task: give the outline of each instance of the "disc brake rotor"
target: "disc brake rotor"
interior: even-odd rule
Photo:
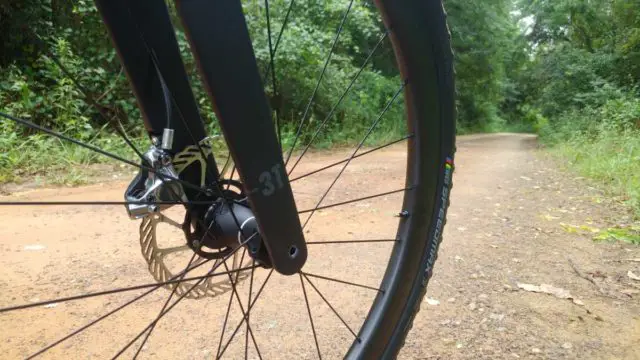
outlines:
[[[148,269],[156,281],[163,282],[172,280],[175,275],[169,268],[165,260],[170,255],[178,252],[193,253],[187,245],[163,248],[158,246],[157,235],[157,226],[162,222],[182,230],[182,225],[161,214],[156,214],[143,218],[140,227],[140,242],[142,253],[148,265]],[[177,287],[176,294],[191,299],[200,299],[206,297],[214,297],[225,293],[232,289],[232,285],[228,276],[208,277],[194,287],[199,280],[186,281],[164,285],[165,288],[172,290]],[[237,253],[227,260],[227,267],[232,271],[241,268],[241,256]],[[235,283],[242,281],[250,275],[250,269],[232,274]],[[197,255],[191,265],[191,268],[207,260]],[[221,260],[217,259],[212,265],[204,265],[201,267],[209,269],[220,264]]]

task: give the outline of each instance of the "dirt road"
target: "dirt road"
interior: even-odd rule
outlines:
[[[525,135],[500,134],[459,138],[451,209],[439,260],[424,303],[400,359],[640,359],[640,282],[629,277],[640,273],[640,248],[629,244],[592,242],[593,230],[629,222],[624,211],[583,180],[562,170],[536,150],[535,138]],[[121,206],[45,207],[0,207],[0,307],[153,282],[139,248],[138,223],[129,220]],[[234,298],[223,345],[241,320],[237,298],[247,307],[250,286],[254,298],[269,273],[260,269],[251,283],[249,276],[238,286],[238,297],[231,292],[206,300],[184,300],[161,319],[141,353],[141,358],[192,359],[215,358],[229,300]],[[251,313],[251,330],[264,359],[311,359],[317,357],[299,277],[272,276]],[[23,358],[145,291],[139,290],[0,314],[0,358]],[[314,285],[330,302],[353,331],[357,332],[375,291],[315,278],[304,282],[323,358],[338,358],[355,338],[315,291]],[[45,357],[65,359],[110,357],[155,319],[170,291],[161,289],[45,353]],[[394,238],[399,195],[392,195],[316,213],[307,232],[316,241]],[[321,244],[311,247],[306,271],[375,287],[381,277],[391,243]],[[404,147],[396,146],[356,159],[324,202],[331,203],[403,187]],[[0,200],[121,200],[124,182],[116,181],[73,189],[34,190],[0,198]],[[296,194],[302,194],[299,207],[310,207],[340,168],[336,168],[294,183]],[[300,164],[299,174],[343,158],[347,152],[313,154]],[[244,341],[253,342],[243,325],[224,355],[234,358],[244,358]],[[159,226],[163,246],[180,245],[180,232],[165,223]],[[190,259],[186,252],[165,259],[172,269]],[[124,353],[129,359],[138,347],[134,345]],[[257,353],[250,345],[249,358],[257,358]]]

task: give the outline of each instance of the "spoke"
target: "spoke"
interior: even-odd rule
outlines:
[[[351,0],[349,4],[347,9],[344,14],[340,24],[328,55],[325,61],[322,71],[306,107],[297,129],[296,134],[292,146],[287,155],[285,162],[285,166],[287,165],[292,154],[295,148],[296,144],[298,140],[301,135],[304,123],[309,112],[314,99],[316,95],[329,64],[334,50],[337,44],[339,38],[347,19],[349,13],[353,4],[354,0]]]
[[[205,279],[201,279],[195,283],[186,291],[173,303],[162,312],[159,315],[156,319],[131,340],[122,348],[118,352],[112,359],[116,359],[153,326],[158,321],[170,311],[179,303],[195,288]],[[210,275],[222,264],[227,265],[225,261],[235,254],[239,249],[245,245],[250,241],[251,237],[250,238],[242,242],[239,247],[235,249],[223,258],[222,262],[214,265],[211,269],[206,275]],[[229,274],[230,278],[232,276]]]
[[[364,144],[367,139],[379,123],[388,110],[397,98],[402,92],[407,82],[405,81],[394,95],[386,105],[384,109],[370,127],[364,137],[353,152],[347,161],[341,169],[327,189],[316,204],[315,208],[310,211],[309,215],[304,223],[302,227],[304,229],[311,219],[315,212],[320,206],[330,191],[337,182],[344,172],[350,163]]]
[[[110,118],[105,113],[102,106],[94,99],[89,95],[89,91],[83,86],[77,80],[59,60],[52,52],[49,52],[50,58],[60,69],[76,86],[84,96],[88,103],[96,109],[97,109],[99,113],[108,123],[112,123],[114,117]],[[136,154],[140,159],[144,160],[143,154],[140,152],[127,136],[122,125],[119,120],[116,120],[117,124],[113,122],[113,128],[125,142]]]
[[[367,289],[372,290],[383,293],[384,295],[384,290],[377,288],[365,285],[355,283],[337,279],[323,276],[304,272],[300,272],[301,274],[306,276],[313,277],[326,280],[340,283],[354,286]]]
[[[86,206],[99,205],[103,206],[116,205],[178,205],[176,204],[185,205],[210,205],[215,201],[158,201],[154,202],[142,201],[1,201],[0,206],[69,206],[73,205],[82,206]]]
[[[29,121],[1,112],[0,111],[0,116],[25,126],[45,133],[55,137],[72,143],[113,159],[117,160],[134,167],[151,172],[163,180],[168,181],[175,181],[186,187],[205,194],[208,193],[203,189],[190,183],[174,177],[158,172],[154,169],[147,166],[138,164],[119,156],[108,152],[89,144],[87,144],[62,134],[35,124]]]
[[[159,314],[157,318],[144,329],[136,336],[131,340],[112,357],[112,360],[118,358],[123,353],[144,334],[151,328],[165,315],[174,307],[187,295],[197,286],[203,281],[201,280],[194,284],[183,294],[170,306],[165,310]],[[213,267],[210,271],[210,273],[214,271],[220,265],[218,264]]]
[[[415,187],[410,187],[373,195],[355,199],[337,203],[327,205],[323,206],[319,206],[312,209],[303,210],[298,212],[300,214],[308,213],[316,211],[345,205],[357,202],[371,199],[388,195],[404,192],[412,189]]]
[[[395,242],[399,242],[399,240],[393,239],[381,239],[379,240],[356,240],[334,241],[324,241],[306,242],[307,245],[334,244],[345,244],[366,243],[382,243]]]
[[[328,122],[333,116],[335,112],[351,89],[373,56],[376,51],[382,43],[387,36],[389,32],[385,32],[381,37],[367,57],[364,62],[351,81],[346,89],[339,98],[328,114],[321,123],[306,146],[301,154],[296,160],[294,164],[288,173],[291,174],[304,156],[310,148],[320,133]]]
[[[303,278],[301,273],[299,273],[299,275],[301,283],[307,310],[310,322],[313,335],[316,347],[317,352],[320,359],[320,360],[323,358],[322,357],[319,345],[315,328],[312,317],[312,315],[304,283]]]
[[[156,289],[168,285],[178,284],[183,282],[187,282],[197,280],[204,280],[215,277],[226,275],[226,272],[219,272],[212,274],[186,278],[182,279],[176,279],[184,273],[181,273],[175,276],[168,281],[151,283],[115,289],[61,298],[13,306],[7,307],[0,309],[0,313],[26,309],[57,303],[61,303],[83,299],[101,296],[150,288]],[[247,265],[247,267],[231,270],[230,273],[235,273],[250,270],[253,268]],[[211,260],[206,260],[198,264],[187,270],[189,272],[197,268],[210,261]]]
[[[295,0],[290,0],[289,5],[284,19],[274,46],[273,53],[274,57],[277,52],[280,41],[285,29],[294,4]],[[267,67],[265,74],[267,74],[270,72],[270,68],[271,64],[268,64]]]
[[[229,293],[229,300],[225,317],[222,328],[218,346],[216,358],[220,357],[219,356],[219,353],[226,328],[227,323],[231,308],[232,303],[234,298],[233,293]],[[244,257],[246,253],[246,247],[242,255],[241,259],[240,264],[242,264]],[[238,278],[238,276],[237,275],[236,278],[236,282]]]
[[[243,318],[237,326],[227,342],[225,344],[221,351],[217,352],[220,354],[216,358],[217,360],[221,358],[233,339],[240,328],[246,320],[246,317]],[[258,291],[253,301],[248,308],[249,313],[253,308],[260,296],[267,283],[274,271],[275,270],[271,269],[262,285]]]
[[[335,309],[330,303],[317,288],[306,275],[303,275],[306,280],[329,307],[350,332],[351,332],[358,342],[361,342],[361,340],[357,335]]]
[[[244,307],[237,291],[236,285],[231,275],[229,275],[229,279],[231,283],[232,287],[232,291],[235,296],[243,316],[243,319],[247,320],[248,318],[248,312],[245,312]],[[262,359],[259,348],[255,339],[254,336],[253,332],[250,326],[247,321],[247,327],[249,334],[250,335],[254,346],[257,352],[259,358]],[[229,269],[228,268],[225,261],[224,265],[225,269]]]
[[[144,338],[133,357],[134,360],[136,359],[151,335],[157,324],[157,320],[153,322],[153,325],[146,334]],[[158,315],[157,314],[157,318],[166,308],[177,291],[178,287],[179,286],[175,286],[168,297]],[[195,259],[197,254],[194,252],[190,260],[185,268],[189,268]],[[185,276],[183,275],[180,277],[182,278]]]
[[[140,35],[148,53],[153,61],[155,69],[160,80],[163,90],[169,97],[171,103],[167,104],[167,116],[171,117],[170,108],[171,104],[174,105],[182,122],[185,129],[191,140],[196,146],[205,164],[205,170],[217,187],[220,193],[221,193],[219,185],[217,183],[218,179],[214,175],[213,171],[207,161],[207,157],[199,141],[195,137],[189,126],[189,124],[186,120],[173,94],[169,89],[166,84],[163,76],[159,69],[158,60],[155,53],[149,47],[141,31],[139,30]]]
[[[271,29],[270,14],[269,5],[269,1],[265,0],[265,8],[267,28],[268,36],[268,40],[270,60],[269,65],[271,75],[273,95],[274,98],[277,98],[277,86],[275,69],[274,54],[275,56],[272,42]],[[277,136],[281,147],[282,147],[282,140],[280,123],[279,112],[279,104],[274,108],[276,118],[275,120],[277,132]]]
[[[206,155],[199,142],[193,134],[184,116],[173,95],[169,90],[164,83],[163,77],[159,69],[158,62],[154,52],[149,47],[144,38],[143,34],[140,30],[139,33],[146,48],[153,62],[159,77],[163,85],[164,92],[169,95],[190,138],[197,147],[202,158],[205,163],[205,170],[212,180],[213,184],[221,198],[228,204],[230,201],[225,195],[219,182],[210,166],[208,166]],[[232,209],[230,212],[242,239],[244,240],[245,236],[242,232],[240,222]],[[229,159],[231,158],[231,154],[229,154]],[[170,111],[169,107],[166,111]],[[170,104],[166,105],[170,107]],[[170,118],[170,113],[168,115]]]
[[[220,357],[220,352],[224,335],[230,312],[234,297],[232,292],[229,295],[229,299],[227,309],[223,323],[223,326],[221,332],[217,351],[216,358],[217,359],[221,358]]]
[[[22,310],[45,305],[54,304],[83,299],[132,291],[150,288],[159,288],[167,285],[171,285],[196,280],[205,280],[214,277],[226,275],[227,274],[223,272],[207,275],[196,276],[182,279],[183,280],[177,279],[186,272],[182,272],[168,280],[161,282],[157,282],[114,289],[94,292],[81,295],[77,295],[42,301],[26,304],[11,306],[0,309],[0,313],[3,313],[11,311]],[[206,260],[186,270],[187,273],[198,268],[211,260]],[[230,273],[240,272],[248,270],[251,270],[251,265],[246,267],[233,270]]]
[[[249,359],[248,358],[248,340],[249,328],[250,314],[250,310],[248,310],[247,313],[246,321],[245,342],[245,360]],[[251,301],[253,285],[254,275],[255,269],[252,269],[251,273],[249,290],[248,299],[248,303],[247,301],[248,307],[251,303]],[[255,260],[253,260],[252,262],[253,266],[255,264]]]
[[[290,184],[294,182],[315,174],[349,161],[349,158],[347,158],[342,160],[323,167],[302,175],[297,177],[290,180]],[[374,152],[390,146],[408,139],[413,137],[413,135],[408,135],[380,146],[374,148],[364,152],[360,153],[353,157],[355,159],[360,157]]]
[[[31,359],[42,354],[52,348],[87,329],[126,307],[131,304],[145,297],[158,289],[162,287],[163,283],[158,284],[152,284],[153,288],[140,295],[130,300],[116,308],[105,314],[85,325],[77,329],[71,333],[60,339],[48,345],[42,349],[35,353],[29,356],[28,359]],[[184,279],[183,281],[195,280],[197,278],[191,278],[189,279]],[[225,274],[219,273],[212,276],[224,275]],[[238,269],[238,271],[243,271],[248,269]],[[57,301],[47,302],[48,303],[52,303]],[[198,265],[206,263],[206,261]],[[201,277],[205,279],[207,278]]]

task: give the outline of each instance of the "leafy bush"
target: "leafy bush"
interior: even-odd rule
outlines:
[[[571,167],[585,176],[601,182],[614,194],[618,194],[640,215],[640,99],[622,91],[607,89],[606,94],[616,94],[617,98],[609,99],[600,106],[587,106],[581,109],[572,109],[558,116],[553,123],[542,122],[538,131],[543,141],[553,145],[552,151],[566,159]],[[584,97],[597,99],[590,104],[598,104],[602,93],[600,89]]]

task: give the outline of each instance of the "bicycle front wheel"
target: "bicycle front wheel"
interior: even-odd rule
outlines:
[[[6,331],[0,348],[11,357],[50,356],[57,358],[91,357],[232,358],[298,359],[305,358],[393,359],[398,355],[420,306],[433,270],[442,236],[452,183],[455,145],[455,91],[451,41],[441,0],[375,0],[375,6],[366,1],[327,2],[327,13],[319,19],[313,2],[294,6],[294,1],[265,1],[263,6],[244,4],[259,67],[264,70],[265,91],[271,96],[279,141],[309,250],[308,261],[298,274],[284,277],[258,262],[248,243],[226,246],[214,255],[195,251],[193,244],[184,245],[185,233],[196,232],[193,217],[206,218],[208,211],[195,211],[198,189],[210,181],[239,203],[245,195],[232,161],[220,161],[215,176],[181,177],[201,152],[213,152],[211,143],[185,141],[186,133],[175,139],[181,146],[173,156],[173,165],[183,181],[197,192],[187,202],[144,217],[138,233],[146,266],[132,250],[117,256],[121,263],[114,286],[106,266],[95,275],[96,264],[113,264],[113,258],[104,251],[91,251],[91,256],[60,266],[69,258],[51,255],[42,269],[26,268],[29,258],[14,261],[19,273],[45,284],[37,293],[39,300],[21,304],[7,291],[3,292],[0,324],[6,329],[28,321],[28,327],[42,329],[20,333]],[[343,107],[346,102],[376,109],[376,115],[355,127],[357,136],[340,129],[352,116]],[[93,231],[110,234],[113,249],[132,249],[131,238],[122,230],[109,230],[108,224],[95,224]],[[4,230],[18,240],[27,236],[26,230],[14,228],[11,216],[24,216],[29,210],[14,212],[0,208]],[[300,60],[317,62],[317,72],[305,82],[294,79]],[[349,138],[329,152],[313,151],[319,140],[331,145],[330,129]],[[30,229],[54,244],[70,244],[48,228],[59,226],[53,218],[45,228]],[[79,295],[71,277],[94,270],[91,285]],[[337,27],[331,37],[314,37],[308,22]],[[113,216],[112,203],[102,201],[103,208],[93,209],[92,218]],[[356,50],[341,45],[341,35],[369,50],[344,59]],[[381,76],[397,83],[395,87],[361,86],[361,82],[378,80]],[[290,102],[296,90],[308,93],[309,101],[299,106]],[[370,30],[357,32],[357,27],[374,15],[380,18]],[[84,239],[81,227],[58,232],[76,239]],[[378,56],[395,57],[396,76]],[[12,293],[32,293],[30,282],[21,282]],[[82,221],[77,211],[60,209],[70,221]],[[54,206],[79,205],[59,195]],[[162,65],[150,69],[150,74],[163,78]],[[290,40],[295,38],[306,39],[307,49]],[[41,305],[57,314],[41,314]],[[27,124],[19,119],[4,113],[5,118]],[[124,297],[133,290],[142,292],[137,296]],[[357,34],[368,34],[369,39],[357,39]],[[4,204],[19,204],[13,199],[5,199]],[[128,221],[117,217],[112,224]],[[95,300],[107,297],[106,305]],[[59,295],[49,298],[52,288]],[[88,246],[78,240],[78,249]],[[248,107],[255,99],[245,98]],[[314,51],[319,43],[323,51]]]

